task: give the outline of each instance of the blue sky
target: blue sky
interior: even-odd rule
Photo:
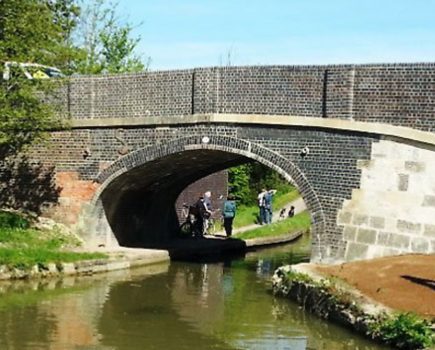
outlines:
[[[229,61],[234,65],[285,65],[404,62],[435,62],[435,0],[237,0],[154,0],[119,0],[118,12],[132,23],[139,24],[133,34],[142,38],[137,53],[151,57],[151,70],[177,69],[225,65]]]

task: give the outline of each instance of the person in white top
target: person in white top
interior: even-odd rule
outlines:
[[[210,233],[208,232],[210,221],[211,220],[209,220],[212,214],[212,210],[211,191],[206,191],[204,194],[204,203],[206,208],[206,212],[204,214],[204,233]]]
[[[260,225],[262,225],[266,223],[266,212],[265,208],[264,197],[267,193],[267,191],[266,189],[262,189],[262,190],[258,195],[259,216],[259,221]]]

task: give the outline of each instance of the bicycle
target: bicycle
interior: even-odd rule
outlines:
[[[216,210],[212,212],[211,216],[207,219],[207,225],[205,228],[205,232],[210,235],[215,235],[216,231],[217,232],[219,227],[219,223],[221,224],[220,226],[222,226],[222,222],[218,213],[220,212],[220,209],[216,209]]]

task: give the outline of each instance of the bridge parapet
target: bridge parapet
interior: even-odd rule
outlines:
[[[100,76],[85,76],[72,79],[65,95],[65,107],[73,119],[126,118],[161,116],[169,117],[174,116],[211,113],[242,114],[292,115],[321,118],[335,118],[398,125],[433,132],[435,124],[435,63],[417,64],[332,65],[328,66],[267,66],[199,68],[197,69]]]

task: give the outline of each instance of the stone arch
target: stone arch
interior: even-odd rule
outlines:
[[[312,248],[312,260],[322,260],[321,238],[325,225],[325,216],[318,196],[304,174],[295,163],[279,154],[259,144],[229,136],[209,135],[204,136],[198,135],[193,135],[176,139],[134,151],[116,161],[98,175],[96,181],[101,184],[91,202],[90,209],[85,216],[92,221],[87,220],[85,226],[88,231],[88,241],[94,244],[117,244],[108,221],[103,199],[105,191],[124,175],[137,168],[172,155],[190,151],[213,151],[231,154],[255,160],[273,169],[298,188],[304,200],[311,215],[313,243]]]

